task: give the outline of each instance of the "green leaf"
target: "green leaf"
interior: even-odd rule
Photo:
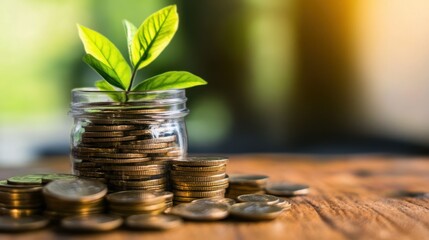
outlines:
[[[117,91],[114,87],[105,80],[100,80],[96,82],[95,85],[99,90],[104,91],[109,91],[105,93],[113,100],[117,102],[124,102],[126,98],[125,97],[125,92],[121,91]]]
[[[176,5],[171,5],[156,12],[147,18],[138,29],[134,37],[132,45],[132,62],[135,68],[140,69],[146,66],[156,59],[169,43],[177,30],[178,26],[178,17]]]
[[[127,39],[127,43],[130,60],[132,62],[133,57],[132,56],[132,45],[133,39],[137,30],[136,26],[127,20],[125,20],[124,18],[123,23],[126,33]]]
[[[178,89],[187,88],[195,86],[208,84],[207,82],[201,78],[195,75],[188,72],[182,71],[170,71],[147,79],[142,82],[132,89],[135,91],[142,91],[157,90]]]
[[[130,67],[120,52],[114,44],[104,36],[99,33],[95,31],[80,25],[77,25],[80,37],[85,49],[86,53],[91,55],[100,62],[109,68],[114,72],[115,80],[121,84],[121,89],[126,89],[130,84],[131,76],[131,72]]]
[[[106,81],[112,85],[121,89],[125,90],[124,86],[122,84],[119,79],[119,77],[115,71],[100,61],[98,60],[93,56],[89,54],[87,54],[83,57],[83,61],[89,65],[103,77]]]

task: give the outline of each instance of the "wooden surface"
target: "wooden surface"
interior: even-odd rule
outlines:
[[[242,222],[231,220],[219,222],[187,222],[183,227],[165,232],[140,232],[121,229],[113,232],[98,234],[74,234],[64,233],[53,227],[34,232],[11,234],[0,233],[0,239],[4,240],[15,239],[100,239],[104,240],[119,239],[187,239],[221,240],[230,239],[429,239],[429,196],[420,192],[429,192],[429,159],[421,158],[390,157],[384,156],[315,157],[272,155],[241,155],[232,157],[228,167],[228,173],[263,173],[269,175],[272,181],[287,181],[310,184],[312,193],[308,196],[291,198],[292,209],[273,221],[267,222]],[[66,158],[46,160],[26,169],[0,169],[0,176],[4,178],[20,173],[53,171],[68,172],[69,164]]]

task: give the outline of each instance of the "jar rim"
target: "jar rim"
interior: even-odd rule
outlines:
[[[74,88],[72,89],[72,93],[115,93],[124,92],[122,91],[116,91],[118,90],[113,91],[109,91],[101,90],[97,88],[93,87],[84,87],[80,88]],[[184,89],[169,89],[167,90],[160,90],[140,91],[128,91],[128,94],[152,94],[171,93],[178,93],[183,92],[186,90]]]

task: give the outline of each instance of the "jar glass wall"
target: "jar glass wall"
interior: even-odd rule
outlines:
[[[74,120],[71,136],[71,157],[73,173],[79,176],[99,180],[105,182],[111,191],[128,190],[155,190],[163,191],[168,188],[168,181],[167,177],[169,160],[185,157],[187,150],[187,132],[184,118],[187,114],[185,90],[174,90],[139,92],[115,92],[101,91],[91,88],[73,89],[72,94],[71,114]]]

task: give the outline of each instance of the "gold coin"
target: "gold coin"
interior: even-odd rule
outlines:
[[[109,204],[109,209],[113,210],[114,211],[122,211],[120,212],[127,211],[133,211],[137,212],[146,211],[153,211],[158,210],[162,208],[165,208],[166,206],[165,202],[159,202],[161,203],[151,204],[126,204],[128,205],[120,204]]]
[[[72,165],[74,165],[74,167],[83,168],[87,168],[100,167],[104,165],[102,164],[88,161],[84,161],[82,162],[76,162]]]
[[[200,177],[190,176],[171,176],[172,182],[175,183],[180,183],[187,182],[185,183],[192,182],[210,182],[225,179],[226,175],[225,173],[220,173],[222,174],[216,174],[216,175]]]
[[[180,177],[181,176],[186,176],[203,177],[207,177],[211,176],[225,173],[225,171],[207,172],[186,172],[182,171],[170,170],[170,175],[175,177],[176,176]]]
[[[77,148],[73,148],[73,152],[76,153],[113,153],[117,152],[117,149],[115,148],[105,148],[87,147],[75,147]]]
[[[117,148],[122,149],[141,150],[149,150],[162,149],[168,147],[168,145],[170,144],[161,142],[162,143],[150,143],[138,144],[134,142],[131,144],[125,145],[121,145]]]
[[[123,136],[125,137],[120,137],[102,138],[82,138],[82,143],[95,143],[112,142],[122,142],[131,141],[137,139],[137,137],[135,136]]]
[[[186,172],[208,172],[225,171],[226,169],[226,165],[224,164],[212,166],[197,167],[197,166],[192,167],[183,166],[172,164],[172,170]],[[171,162],[174,163],[174,162],[175,161]]]
[[[92,201],[103,198],[107,194],[107,189],[106,185],[100,182],[84,179],[74,179],[70,180],[57,180],[49,183],[43,188],[43,193],[52,197],[66,201],[83,202],[87,202]]]
[[[118,159],[118,158],[122,159],[135,158],[143,158],[147,156],[147,154],[135,153],[80,153],[82,154],[78,154],[78,156],[89,157],[108,158],[113,158]]]
[[[166,215],[162,214],[160,215],[156,215],[138,214],[140,215],[135,215],[129,216],[126,220],[126,225],[131,228],[138,229],[165,230],[175,228],[180,226],[184,223],[180,217],[172,215]]]
[[[0,191],[0,203],[1,201],[18,200],[23,200],[42,199],[43,197],[41,191],[33,192],[27,192],[29,193],[23,192],[19,193],[7,192]]]
[[[170,213],[187,219],[194,220],[202,220],[206,221],[211,220],[218,220],[223,219],[227,217],[230,206],[225,203],[208,203],[202,202],[198,203],[186,203],[175,206],[171,209]]]
[[[273,183],[268,186],[267,185],[266,190],[267,192],[274,195],[284,196],[288,196],[307,195],[309,192],[309,186],[304,184],[300,184],[280,183]]]
[[[203,198],[201,199],[194,200],[191,202],[196,203],[225,203],[231,206],[236,203],[235,200],[228,198]]]
[[[104,132],[119,131],[134,130],[136,127],[133,125],[115,125],[111,126],[109,125],[105,126],[101,125],[95,126],[96,125],[92,125],[84,127],[86,131],[93,132]]]
[[[180,166],[209,166],[220,165],[224,165],[227,163],[228,159],[229,158],[221,157],[201,156],[197,157],[186,157],[186,158],[174,161],[173,165],[174,164]]]
[[[91,132],[87,131],[82,133],[82,137],[87,138],[100,138],[117,137],[122,137],[124,136],[124,132],[120,131],[116,131],[102,132]]]
[[[200,199],[203,197],[186,197],[174,196],[174,202],[179,202],[188,203],[198,199]],[[205,197],[208,198],[224,198],[221,196],[215,196],[213,197]]]
[[[112,215],[100,214],[95,215],[81,216],[75,216],[69,217],[62,219],[61,224],[62,227],[69,230],[80,231],[109,231],[117,228],[122,225],[123,221],[122,217]]]
[[[145,171],[142,171],[141,174],[136,174],[134,173],[139,173],[141,172],[112,172],[105,176],[109,180],[114,180],[135,181],[140,181],[157,179],[166,177],[163,175],[165,174],[151,175],[146,174],[149,172]]]
[[[268,204],[275,204],[279,202],[279,198],[275,196],[262,194],[244,194],[246,195],[241,195],[237,197],[237,200],[241,202],[262,202]]]
[[[174,185],[174,188],[178,190],[191,191],[211,191],[225,189],[228,187],[228,184],[222,184],[224,185],[206,186],[193,186],[187,187],[189,186]]]
[[[129,135],[138,136],[145,136],[143,135],[151,136],[151,135],[155,136],[159,136],[160,134],[164,134],[168,132],[171,133],[175,131],[175,128],[169,127],[157,127],[159,128],[144,129],[129,131],[128,133]]]
[[[107,164],[119,164],[134,163],[138,163],[145,162],[150,160],[150,158],[146,157],[140,157],[138,158],[83,158],[83,159],[94,162],[94,163]]]
[[[213,197],[218,196],[223,197],[225,193],[225,190],[223,189],[219,190],[209,191],[179,191],[177,190],[173,191],[173,192],[175,196],[184,197]]]
[[[41,216],[24,216],[17,218],[9,216],[0,216],[0,230],[5,231],[23,231],[40,229],[48,225],[50,220],[45,217]]]
[[[130,171],[128,172],[137,171],[154,171],[166,169],[164,165],[157,165],[153,164],[155,165],[123,165],[109,166],[105,166],[104,169],[106,170],[123,171]]]
[[[166,180],[165,178],[162,178],[158,179],[141,181],[122,181],[124,180],[115,181],[113,180],[109,181],[109,185],[110,184],[118,186],[137,187],[146,187],[162,185],[164,186],[166,182]]]
[[[235,217],[251,220],[271,220],[277,217],[283,212],[283,208],[275,205],[270,205],[266,203],[258,202],[246,202],[244,203],[240,203],[232,205],[230,209],[230,214]]]
[[[230,174],[229,178],[230,178],[229,182],[232,184],[237,185],[258,186],[265,186],[267,182],[269,177],[265,175],[249,174]]]
[[[257,186],[251,185],[242,185],[240,184],[238,185],[230,182],[230,189],[233,189],[239,191],[243,191],[252,192],[264,190],[264,187]]]
[[[106,197],[109,202],[121,204],[126,204],[147,203],[153,203],[161,201],[164,201],[166,195],[170,194],[167,192],[150,192],[142,190],[143,191],[124,191],[110,194]]]
[[[42,188],[41,186],[29,185],[15,185],[9,184],[8,185],[7,180],[1,180],[0,183],[0,191],[7,192],[18,193],[25,192],[29,193],[30,192],[39,192],[43,189]]]
[[[18,218],[18,217],[29,216],[31,216],[39,213],[42,211],[39,209],[22,209],[10,208],[6,208],[0,207],[0,218],[2,214],[3,215],[6,215]]]
[[[0,202],[0,207],[9,208],[16,208],[23,209],[34,208],[38,208],[42,206],[43,204],[43,199],[33,199],[35,200],[25,201],[14,200],[12,201],[4,201]]]
[[[173,149],[175,149],[172,147],[163,147],[165,148],[149,149],[132,149],[126,148],[128,149],[121,148],[121,151],[123,152],[127,151],[126,152],[140,153],[149,154],[166,154]]]
[[[161,137],[145,139],[143,140],[137,140],[130,143],[131,144],[139,144],[143,145],[148,144],[168,143],[173,142],[176,140],[176,136],[174,135],[171,136]]]
[[[103,178],[105,175],[105,173],[101,172],[92,172],[82,171],[78,171],[76,174],[81,177],[88,177],[99,178]]]
[[[174,182],[174,185],[177,186],[177,185],[190,187],[197,186],[215,186],[225,184],[229,183],[228,182],[228,178],[223,178],[223,179],[212,181],[206,181],[208,182],[200,181],[191,182],[187,181],[188,182],[180,181]]]
[[[117,216],[127,217],[131,215],[145,214],[154,215],[158,215],[164,212],[165,210],[165,208],[160,208],[162,209],[159,209],[151,211],[118,211],[110,210],[109,212],[112,214],[119,215]]]

